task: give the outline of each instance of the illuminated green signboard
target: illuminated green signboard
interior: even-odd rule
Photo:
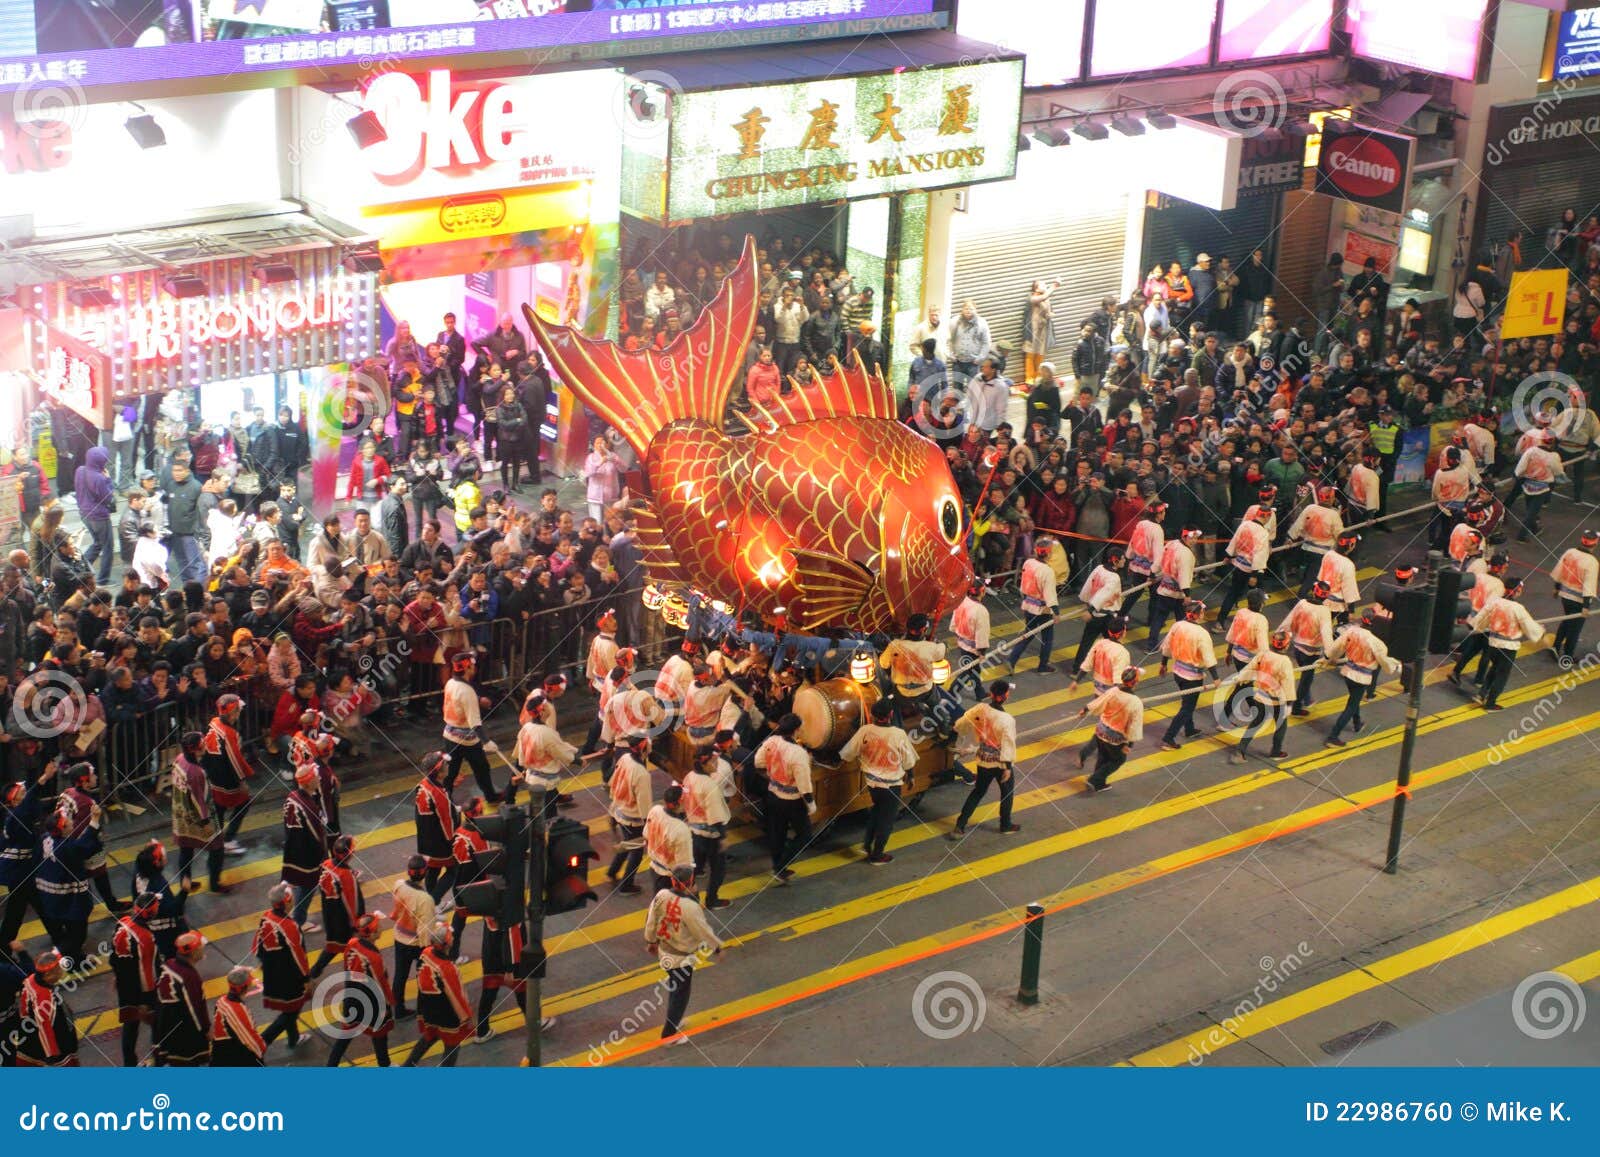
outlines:
[[[674,221],[969,184],[1014,176],[1024,63],[1019,58],[867,76],[674,94],[672,102],[665,217]]]

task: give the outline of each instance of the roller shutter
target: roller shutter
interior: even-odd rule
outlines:
[[[1236,208],[1221,212],[1175,198],[1164,198],[1164,207],[1147,211],[1140,268],[1142,274],[1158,262],[1165,265],[1177,259],[1186,271],[1193,266],[1196,255],[1204,251],[1215,259],[1226,254],[1238,267],[1256,247],[1265,249],[1266,265],[1273,267],[1276,255],[1276,234],[1278,195],[1266,195],[1240,199]]]
[[[1015,181],[976,186],[968,191],[968,211],[956,215],[953,231],[955,257],[949,317],[964,299],[972,298],[989,324],[994,342],[1019,350],[1007,363],[1012,372],[1020,372],[1020,341],[1024,309],[1032,280],[1060,278],[1063,284],[1053,297],[1056,341],[1048,356],[1063,368],[1077,339],[1079,326],[1105,296],[1124,296],[1130,288],[1122,283],[1129,195],[1084,169],[1083,146],[1076,167],[1066,164],[1071,148],[1050,149],[1038,144],[1019,157],[1019,177]]]
[[[1524,228],[1522,251],[1525,268],[1550,268],[1558,262],[1546,249],[1546,233],[1557,223],[1564,208],[1575,208],[1580,222],[1595,211],[1595,190],[1600,187],[1600,154],[1592,151],[1556,163],[1530,164],[1492,170],[1487,174],[1482,196],[1484,226],[1479,231],[1478,244],[1481,251],[1504,241],[1512,228]]]

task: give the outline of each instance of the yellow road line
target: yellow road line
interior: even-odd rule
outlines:
[[[959,946],[976,942],[1015,928],[1019,922],[1015,909],[1002,911],[730,1001],[688,1018],[690,1033],[702,1032],[794,1003]],[[1345,799],[1331,799],[1321,804],[1061,891],[1041,901],[1048,911],[1078,906],[1353,813],[1394,798],[1393,784],[1382,784]],[[1423,770],[1413,776],[1412,792],[1458,778],[1497,762],[1495,751],[1484,749]],[[603,1050],[574,1054],[555,1063],[563,1065],[610,1063],[655,1047],[657,1030],[645,1030],[608,1043]],[[1533,733],[1518,745],[1518,755],[1578,736],[1600,724],[1600,711]],[[1599,877],[1530,905],[1543,919],[1600,898]],[[1190,1037],[1162,1048],[1166,1063],[1187,1058]],[[1483,922],[1491,928],[1495,919],[1506,921],[1498,937],[1534,922],[1533,918],[1515,926],[1514,913]],[[1470,946],[1460,933],[1441,939],[1457,945],[1457,952]],[[1342,752],[1320,755],[1317,760],[1335,762]],[[643,986],[661,982],[658,968]],[[1600,973],[1600,953],[1595,954],[1591,964]],[[1136,1058],[1134,1063],[1156,1063]],[[1194,1036],[1209,1037],[1210,1030]],[[1426,960],[1409,970],[1426,966]]]
[[[1600,900],[1600,875],[1525,904],[1499,913],[1406,950],[1340,974],[1301,991],[1270,1002],[1211,1027],[1134,1055],[1126,1064],[1133,1067],[1166,1067],[1189,1063],[1195,1055],[1207,1057],[1220,1050],[1441,963],[1552,918]],[[1593,953],[1559,969],[1600,974],[1600,953]]]

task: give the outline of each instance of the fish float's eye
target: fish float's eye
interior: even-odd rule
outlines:
[[[947,495],[938,501],[937,510],[941,530],[948,543],[955,544],[958,540],[961,529],[961,518],[959,505],[953,497]]]

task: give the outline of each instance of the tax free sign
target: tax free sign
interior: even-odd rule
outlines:
[[[675,221],[1007,179],[1014,175],[1022,93],[1023,62],[1019,58],[884,74],[676,94],[672,97],[666,218]]]

